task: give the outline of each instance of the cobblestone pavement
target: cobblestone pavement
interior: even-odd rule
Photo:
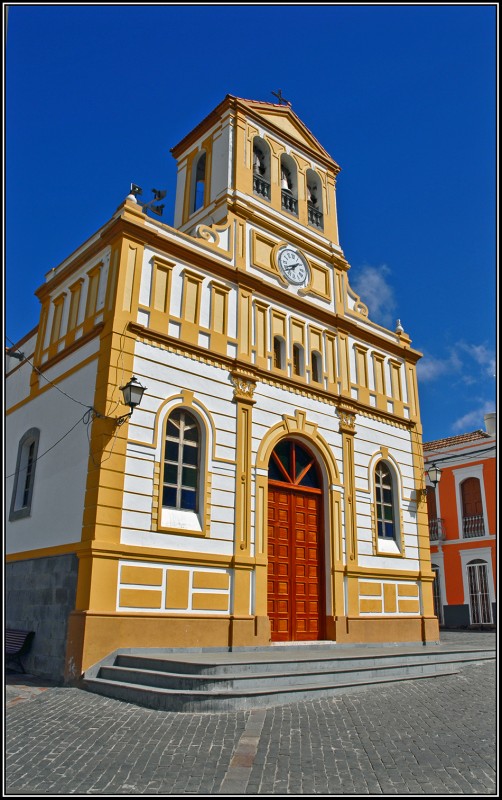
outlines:
[[[6,712],[5,735],[5,795],[26,794],[72,795],[243,794],[315,795],[320,794],[454,794],[496,795],[496,694],[495,663],[466,666],[456,675],[410,681],[351,692],[339,697],[301,702],[267,709],[209,714],[184,714],[149,710],[74,688],[51,686],[33,694],[30,702],[11,703]]]

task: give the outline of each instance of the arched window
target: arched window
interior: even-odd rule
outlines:
[[[463,538],[471,538],[484,536],[485,530],[484,526],[483,507],[480,482],[478,478],[472,477],[463,481],[460,486],[462,503],[462,524]]]
[[[177,409],[170,414],[167,421],[165,441],[162,504],[166,508],[176,509],[197,512],[199,501],[199,483],[201,439],[199,425],[194,415],[184,409]]]
[[[396,520],[394,488],[391,470],[385,462],[381,461],[376,465],[375,472],[375,494],[376,508],[377,530],[378,537],[386,539],[396,539]]]
[[[305,448],[293,440],[285,439],[277,445],[272,453],[269,463],[269,480],[282,483],[286,483],[299,487],[305,487],[316,489],[322,489],[322,481],[315,457]]]
[[[304,373],[304,348],[299,344],[295,343],[293,346],[293,374],[297,376],[302,376]]]
[[[280,369],[284,369],[285,365],[285,343],[281,336],[275,336],[273,342],[273,364],[275,368]]]
[[[298,213],[298,198],[297,175],[296,165],[291,156],[284,154],[281,157],[281,203],[282,209],[297,216]]]
[[[322,195],[321,181],[318,175],[315,171],[308,169],[306,173],[307,191],[307,198],[308,224],[323,230],[323,218]]]
[[[10,508],[9,519],[11,521],[21,518],[30,516],[33,492],[40,431],[38,428],[31,428],[24,435],[19,442],[15,476]]]
[[[253,192],[257,195],[266,199],[270,200],[270,149],[267,143],[259,137],[255,137],[253,141]]]
[[[197,160],[195,167],[194,176],[193,199],[192,212],[196,211],[204,205],[206,177],[206,155],[205,151],[202,151]]]
[[[322,383],[322,358],[321,354],[317,351],[313,351],[311,355],[311,368],[312,380],[318,383]]]

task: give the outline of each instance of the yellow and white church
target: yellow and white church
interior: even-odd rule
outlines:
[[[37,631],[27,661],[30,671],[74,682],[83,672],[118,647],[266,646],[271,642],[332,640],[341,643],[438,641],[438,621],[434,614],[416,365],[420,356],[399,324],[393,332],[370,321],[365,304],[349,286],[349,267],[339,243],[336,202],[337,165],[288,105],[246,100],[229,95],[171,151],[178,165],[174,226],[150,217],[134,194],[128,196],[109,221],[50,273],[36,293],[41,305],[39,325],[12,348],[7,369],[7,625]],[[134,378],[146,391],[130,415],[120,390]]]

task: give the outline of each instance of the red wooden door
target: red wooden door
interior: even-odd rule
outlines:
[[[268,573],[268,610],[273,641],[297,641],[322,639],[324,635],[324,608],[322,558],[322,494],[319,477],[315,461],[308,452],[297,444],[288,440],[280,445],[272,455],[269,477]]]

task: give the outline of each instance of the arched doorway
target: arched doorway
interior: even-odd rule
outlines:
[[[324,639],[325,615],[323,521],[322,508],[323,504],[322,479],[316,459],[303,444],[291,439],[283,439],[274,449],[269,460],[268,479],[268,615],[270,620],[272,641],[301,641]]]

